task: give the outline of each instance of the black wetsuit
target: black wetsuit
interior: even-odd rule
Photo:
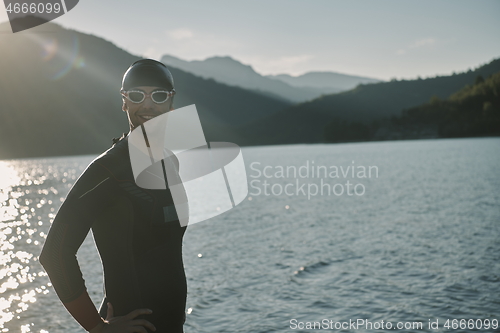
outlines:
[[[172,213],[176,217],[172,197],[169,190],[146,190],[135,185],[130,163],[127,137],[119,142],[92,162],[74,185],[60,209],[53,223],[44,247],[41,258],[57,293],[63,303],[70,302],[86,290],[75,254],[91,228],[103,264],[105,283],[105,297],[100,310],[101,317],[106,318],[107,302],[111,302],[114,308],[114,316],[121,316],[140,308],[148,308],[153,310],[153,314],[142,316],[156,326],[158,332],[183,332],[187,289],[182,257],[182,240],[186,227],[181,227],[178,220],[172,218]]]

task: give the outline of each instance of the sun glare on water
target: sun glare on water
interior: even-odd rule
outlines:
[[[2,190],[2,192],[5,188],[19,183],[21,179],[15,169],[11,166],[9,162],[0,161],[0,190]],[[1,197],[0,201],[3,201]]]
[[[49,292],[46,286],[35,280],[47,274],[34,264],[40,246],[45,234],[36,229],[43,222],[38,220],[39,210],[47,200],[42,193],[32,193],[38,184],[43,183],[43,175],[30,175],[37,171],[33,164],[18,165],[9,161],[0,161],[0,332],[6,332],[10,331],[6,325],[20,318],[22,313],[28,310],[31,304],[36,303],[38,294],[45,294]],[[20,327],[22,332],[30,332],[31,323]]]

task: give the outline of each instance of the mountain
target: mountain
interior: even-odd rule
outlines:
[[[295,77],[287,74],[273,75],[269,75],[266,77],[282,81],[294,87],[303,88],[314,88],[319,90],[326,94],[330,94],[334,92],[346,91],[354,88],[360,84],[377,83],[383,81],[376,79],[330,72],[308,72],[308,73]]]
[[[201,61],[185,61],[169,55],[164,55],[160,60],[166,64],[207,79],[213,79],[218,82],[233,86],[241,87],[249,90],[253,90],[273,97],[282,99],[293,102],[300,102],[313,99],[321,95],[322,91],[314,88],[301,89],[296,87],[293,87],[281,81],[267,78],[255,72],[251,66],[245,65],[229,57],[214,57]],[[333,90],[329,92],[339,91]]]
[[[459,74],[424,79],[383,82],[372,84],[360,85],[350,91],[324,96],[311,101],[291,106],[281,111],[242,127],[239,132],[248,139],[245,143],[249,145],[272,144],[310,143],[325,142],[324,131],[325,125],[333,121],[348,123],[355,123],[366,126],[374,121],[399,116],[404,109],[408,109],[425,103],[435,96],[441,99],[445,99],[467,85],[473,84],[477,76],[488,77],[500,70],[500,58],[476,69]],[[258,133],[258,137],[251,137],[247,133]],[[363,127],[355,130],[363,132]]]
[[[400,117],[391,119],[393,127],[401,134],[406,135],[416,132],[428,131],[433,128],[439,137],[464,137],[487,136],[500,136],[500,71],[484,79],[481,75],[476,77],[475,84],[466,86],[443,101],[435,96],[427,103],[403,111]]]
[[[325,139],[329,142],[363,141],[380,140],[415,139],[470,137],[489,136],[500,136],[500,72],[489,76],[486,80],[481,76],[477,76],[474,85],[468,85],[444,100],[434,96],[428,102],[418,106],[403,110],[400,116],[374,121],[370,124],[336,119],[325,126]]]
[[[164,55],[161,60],[164,63],[205,78],[211,78],[219,82],[241,87],[246,89],[258,91],[262,93],[280,97],[293,102],[302,102],[316,98],[324,94],[329,94],[343,91],[351,89],[361,83],[370,83],[381,82],[379,80],[330,72],[315,72],[307,73],[298,77],[293,77],[287,74],[263,76],[254,71],[251,66],[245,65],[230,57],[213,57],[200,61],[196,60],[192,61],[187,61],[168,55]]]
[[[413,126],[441,136],[481,135],[496,132],[497,99],[481,100],[482,96],[498,95],[498,88],[488,77],[500,71],[500,58],[474,70],[455,75],[418,80],[385,82],[360,85],[350,91],[323,96],[311,101],[294,105],[280,98],[198,77],[175,67],[170,67],[176,83],[175,108],[196,103],[207,141],[228,141],[243,145],[309,143],[331,141],[342,141],[409,138],[414,131]],[[122,75],[131,63],[139,58],[98,37],[63,28],[50,22],[23,32],[12,34],[8,23],[0,24],[0,140],[0,159],[62,155],[97,154],[110,147],[111,138],[128,131],[127,119],[121,108],[120,84]],[[474,85],[471,91],[459,93],[470,97],[455,101],[458,97],[446,100],[452,94],[468,86]],[[423,120],[428,114],[437,115],[439,121],[427,125]],[[443,112],[431,113],[437,105],[443,105]],[[487,86],[481,86],[478,77],[486,78]],[[431,106],[424,106],[432,98]],[[346,132],[342,138],[336,134]]]
[[[0,144],[0,159],[60,155],[97,154],[110,147],[111,139],[129,131],[126,116],[121,110],[121,97],[119,93],[122,75],[131,63],[139,58],[119,48],[110,42],[98,37],[63,28],[51,22],[14,34],[10,31],[10,26],[7,22],[0,25]],[[239,143],[240,134],[235,128],[255,121],[290,106],[289,102],[240,88],[218,83],[210,79],[204,79],[175,68],[170,68],[175,80],[177,93],[174,100],[176,108],[196,103],[207,141],[226,141]]]

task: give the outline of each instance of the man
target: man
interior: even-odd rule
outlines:
[[[74,318],[90,333],[111,332],[151,332],[174,333],[183,332],[187,289],[182,257],[182,240],[185,230],[177,220],[167,219],[164,212],[175,206],[169,190],[148,190],[138,187],[135,183],[130,162],[127,136],[117,141],[114,146],[94,160],[87,168],[74,185],[60,209],[52,225],[39,260],[46,270],[61,301]],[[175,93],[172,75],[162,63],[149,59],[143,59],[132,64],[124,75],[122,83],[123,111],[127,113],[131,131],[153,118],[173,109],[173,97]],[[89,297],[76,258],[76,252],[91,228],[103,264],[105,284],[105,298],[98,313]]]

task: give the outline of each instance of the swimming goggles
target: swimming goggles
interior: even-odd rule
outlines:
[[[170,91],[164,90],[156,90],[149,94],[145,93],[144,91],[138,90],[130,90],[126,91],[121,89],[121,94],[130,101],[138,104],[144,101],[146,97],[150,97],[154,103],[160,104],[165,103],[171,96],[175,95],[175,88]]]

